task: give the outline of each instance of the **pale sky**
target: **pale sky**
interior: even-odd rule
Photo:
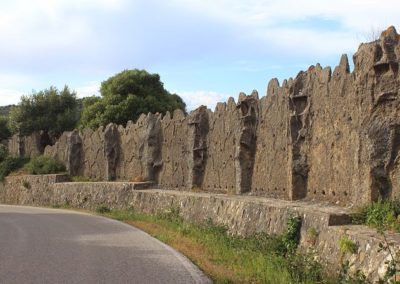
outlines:
[[[278,0],[107,0],[1,0],[0,8],[0,105],[16,104],[21,96],[53,86],[60,88],[67,85],[81,97],[97,94],[102,81],[123,70],[137,68],[160,74],[166,89],[180,95],[186,102],[189,110],[203,104],[213,109],[217,101],[224,101],[230,96],[237,97],[241,91],[248,93],[255,89],[263,96],[269,80],[276,77],[280,80],[295,76],[299,71],[317,63],[334,67],[338,63],[342,53],[347,53],[351,57],[360,43],[373,39],[379,31],[393,24],[400,32],[400,1],[396,0]]]

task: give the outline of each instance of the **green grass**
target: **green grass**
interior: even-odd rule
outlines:
[[[112,212],[111,211],[107,206],[103,205],[100,206],[96,208],[96,213],[103,214],[108,213]]]
[[[353,216],[353,222],[357,224],[363,224],[375,228],[379,230],[390,230],[400,232],[400,221],[399,217],[400,213],[400,200],[379,200],[357,210],[357,211]]]
[[[68,201],[65,202],[60,204],[54,204],[50,207],[52,208],[59,209],[75,209],[71,207]]]
[[[216,225],[210,220],[202,224],[193,224],[183,221],[177,208],[171,208],[170,210],[154,216],[137,213],[132,210],[106,210],[103,215],[115,219],[131,224],[147,232],[181,252],[187,256],[217,283],[331,283],[324,276],[322,266],[315,260],[313,255],[306,255],[295,252],[299,241],[300,218],[294,217],[288,221],[288,229],[284,234],[277,236],[271,236],[263,233],[259,233],[246,238],[242,237],[229,235],[226,228]],[[104,211],[104,206],[100,206],[97,211]]]
[[[339,241],[339,243],[340,251],[344,254],[348,253],[349,254],[353,254],[357,253],[358,249],[358,245],[347,236],[342,236]]]

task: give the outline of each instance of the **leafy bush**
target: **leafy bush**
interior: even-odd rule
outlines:
[[[6,146],[2,144],[0,144],[0,162],[4,161],[8,155],[8,150]]]
[[[75,92],[71,92],[66,85],[61,91],[54,87],[26,96],[22,96],[19,104],[11,109],[10,114],[10,128],[13,133],[18,133],[22,135],[28,135],[36,131],[43,131],[48,134],[52,138],[57,138],[65,131],[74,129],[78,123],[80,115],[79,105]]]
[[[300,240],[300,231],[302,223],[301,217],[297,216],[288,219],[287,226],[287,230],[282,236],[282,242],[286,249],[286,254],[291,254],[295,252],[299,244]]]
[[[28,173],[36,175],[47,174],[51,174],[56,173],[65,172],[66,169],[64,165],[59,161],[51,157],[43,156],[38,156],[34,158],[27,164],[26,164],[25,168],[28,172]]]
[[[395,230],[400,233],[400,223],[398,217],[400,214],[400,200],[384,200],[386,201],[379,200],[378,202],[374,202],[364,207],[359,209],[358,212],[353,215],[353,222],[357,224],[364,224],[378,229],[379,230],[386,230],[388,229]]]
[[[0,143],[2,140],[6,140],[11,136],[11,132],[8,125],[8,119],[5,117],[0,116]]]
[[[392,230],[400,232],[400,199],[396,200],[379,200],[359,209],[353,216],[353,223],[358,224],[363,224],[377,229],[378,233],[382,236],[383,240],[379,245],[378,252],[385,251],[390,254],[392,259],[385,261],[387,268],[384,278],[375,283],[399,283],[399,281],[393,281],[394,278],[400,270],[400,253],[387,238],[385,232],[387,230]],[[355,275],[349,274],[350,266],[349,261],[342,263],[342,269],[339,276],[339,283],[369,283],[364,275],[360,271],[356,271]],[[355,253],[359,247],[347,237],[343,237],[340,241],[340,248],[343,254],[344,252]]]
[[[11,173],[12,172],[22,168],[29,160],[28,158],[16,157],[6,157],[0,164],[0,181],[3,181],[5,177]]]
[[[176,109],[185,109],[185,103],[178,95],[169,93],[164,87],[158,74],[151,74],[144,70],[136,70],[125,70],[111,77],[102,83],[100,91],[102,97],[88,97],[83,100],[83,109],[80,124],[82,128],[90,127],[91,128],[96,128],[100,126],[105,126],[111,122],[125,125],[129,120],[136,121],[142,113],[157,112],[165,114],[167,111],[172,112]]]
[[[294,281],[294,283],[310,282],[317,283],[321,283],[323,278],[324,271],[323,270],[322,264],[318,262],[313,254],[309,253],[308,254],[296,253],[287,258],[287,264],[289,273]]]

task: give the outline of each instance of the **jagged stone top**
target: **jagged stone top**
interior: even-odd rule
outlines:
[[[291,78],[283,80],[281,86],[277,78],[271,79],[267,86],[266,95],[259,98],[258,92],[255,89],[249,96],[242,92],[239,93],[237,103],[233,97],[229,97],[227,102],[217,102],[214,112],[206,106],[202,105],[196,109],[187,114],[179,109],[175,110],[172,114],[168,112],[164,115],[158,113],[154,114],[150,113],[146,114],[142,114],[136,122],[128,121],[125,130],[134,125],[142,125],[149,120],[159,120],[162,122],[167,123],[172,120],[184,120],[189,116],[198,111],[204,111],[205,108],[211,114],[229,111],[235,111],[242,101],[248,99],[261,100],[264,105],[268,96],[273,96],[277,95],[280,88],[288,90],[282,94],[290,95],[292,87],[296,80],[303,76],[306,77],[310,74],[316,73],[320,82],[326,83],[330,82],[332,78],[339,78],[344,74],[351,74],[353,78],[361,77],[367,73],[372,68],[382,64],[388,64],[392,62],[398,63],[398,59],[400,56],[400,46],[399,48],[400,36],[393,25],[381,33],[380,38],[374,41],[360,44],[358,49],[353,56],[354,70],[350,72],[349,58],[346,54],[341,55],[339,63],[334,69],[333,74],[330,66],[322,67],[319,63],[312,65],[305,71],[300,71],[295,79]],[[107,127],[101,127],[98,130],[103,133]]]
[[[397,32],[394,26],[391,26],[386,29],[386,30],[381,33],[380,40],[383,41],[389,39],[395,41],[396,43],[400,40],[400,36]]]

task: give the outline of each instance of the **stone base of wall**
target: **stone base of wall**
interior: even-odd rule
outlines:
[[[305,251],[314,251],[320,260],[333,270],[337,270],[340,266],[341,253],[339,247],[340,238],[346,235],[359,245],[358,253],[350,256],[344,256],[349,259],[353,270],[359,269],[372,279],[376,279],[385,273],[385,262],[389,257],[388,252],[378,252],[378,244],[382,241],[382,237],[373,230],[363,226],[355,226],[350,224],[349,212],[342,208],[320,204],[304,202],[292,202],[280,200],[247,196],[232,196],[221,194],[200,193],[162,190],[158,189],[141,189],[150,185],[119,182],[76,183],[64,182],[68,177],[60,175],[46,175],[44,176],[24,176],[8,177],[2,185],[0,182],[0,202],[10,204],[42,206],[67,205],[77,208],[94,209],[100,205],[105,205],[111,208],[130,209],[143,213],[154,214],[165,211],[173,207],[178,207],[183,218],[188,221],[197,223],[211,220],[216,224],[225,225],[231,234],[248,235],[258,232],[265,232],[271,234],[279,234],[285,230],[287,220],[292,216],[302,216],[301,243],[301,249]],[[388,239],[395,244],[395,248],[399,249],[400,239],[398,234],[389,234]],[[310,231],[316,231],[316,235],[310,236]]]

